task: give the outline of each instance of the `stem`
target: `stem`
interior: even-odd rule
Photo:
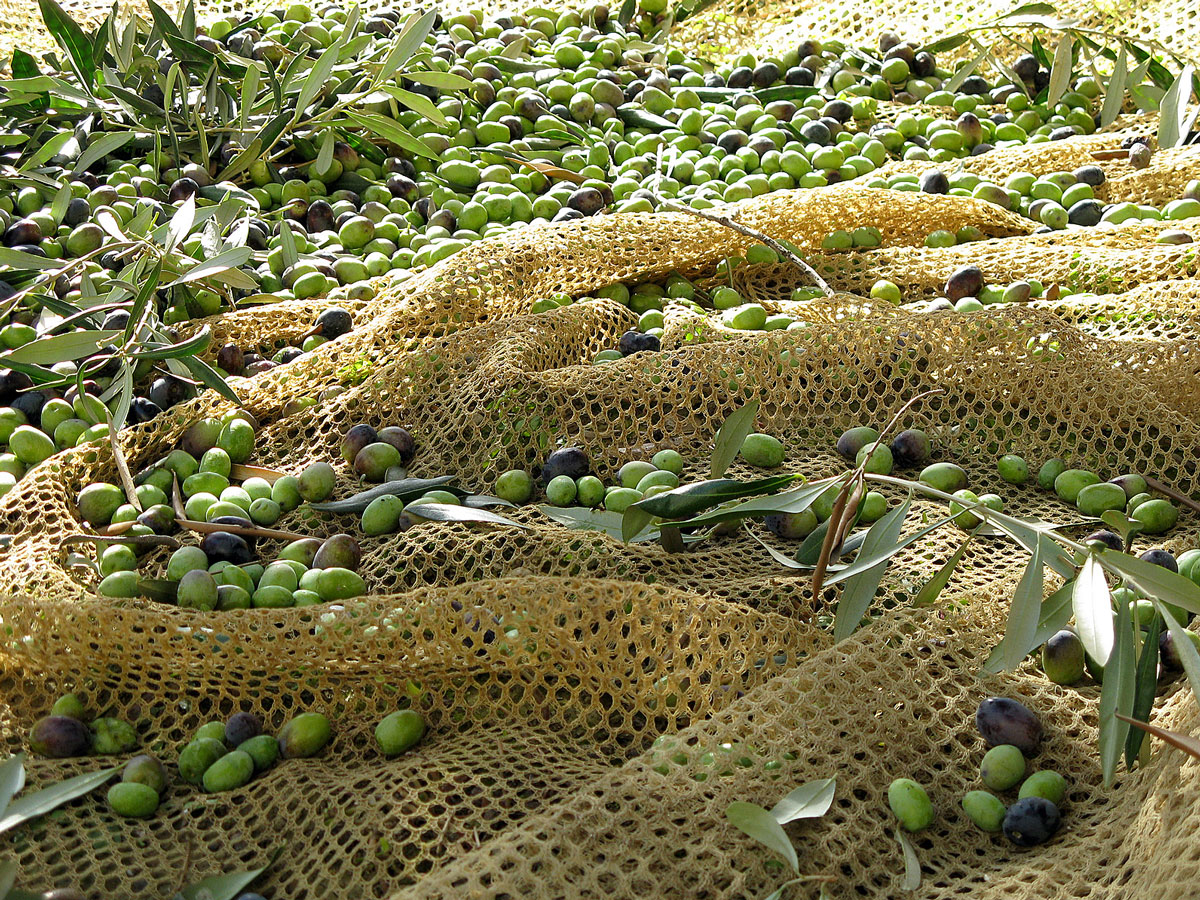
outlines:
[[[833,296],[834,292],[827,282],[818,274],[814,268],[780,242],[764,234],[739,223],[726,216],[704,210],[698,210],[671,200],[659,197],[659,201],[662,206],[671,210],[684,213],[716,223],[765,244],[808,274],[827,298]]]
[[[1147,486],[1186,506],[1194,511],[1200,511],[1200,503],[1169,487],[1160,482],[1156,479],[1149,477],[1144,477]]]
[[[64,537],[60,544],[60,549],[71,545],[83,543],[101,543],[128,544],[144,546],[164,546],[174,550],[180,546],[178,539],[165,535],[144,535],[122,536],[74,534]]]
[[[231,524],[218,524],[182,519],[178,519],[177,524],[186,529],[205,534],[219,532],[225,532],[245,536],[292,541],[308,539],[312,536],[272,529],[240,526]]]

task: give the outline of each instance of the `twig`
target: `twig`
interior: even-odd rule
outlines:
[[[234,464],[231,468],[231,476],[240,480],[244,480],[251,477],[259,477],[273,484],[277,480],[285,475],[286,473],[264,467],[244,464]]]
[[[60,543],[60,549],[64,547],[82,543],[100,543],[127,544],[152,547],[157,546],[163,546],[173,549],[180,547],[180,543],[176,538],[165,535],[97,535],[74,534],[64,537]]]
[[[1194,511],[1200,512],[1200,503],[1173,489],[1165,485],[1152,477],[1144,477],[1147,486],[1186,506]]]
[[[894,414],[885,427],[880,431],[879,436],[871,446],[871,449],[867,455],[868,459],[872,456],[878,446],[898,423],[901,417],[919,401],[927,397],[944,393],[945,389],[935,388],[921,393],[913,397],[908,401]]]
[[[819,597],[829,563],[834,553],[838,533],[842,531],[842,518],[852,491],[860,489],[862,482],[862,471],[856,471],[853,478],[847,481],[840,490],[833,506],[828,522],[826,532],[814,570],[812,582],[814,601]]]
[[[279,530],[254,527],[248,527],[231,524],[222,524],[201,522],[185,519],[179,519],[178,525],[186,529],[200,533],[206,533],[225,532],[245,536],[292,541],[309,539],[311,535],[298,534]]]
[[[667,209],[688,214],[723,226],[765,244],[808,274],[827,297],[833,296],[834,292],[827,282],[820,276],[812,266],[777,240],[737,222],[726,216],[704,210],[700,210],[660,197],[658,202]]]

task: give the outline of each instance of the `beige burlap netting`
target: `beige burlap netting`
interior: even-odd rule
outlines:
[[[144,748],[171,762],[199,725],[245,708],[276,729],[302,709],[328,713],[337,736],[319,758],[284,763],[232,793],[206,795],[175,780],[156,816],[143,822],[114,817],[99,791],[3,838],[26,889],[71,885],[104,900],[159,898],[204,875],[262,865],[283,850],[256,889],[272,900],[347,898],[765,898],[785,877],[770,855],[724,820],[733,799],[769,806],[802,781],[836,776],[836,803],[822,820],[788,826],[804,873],[826,879],[793,889],[793,897],[900,897],[903,868],[884,794],[893,777],[913,777],[928,787],[939,816],[914,839],[925,876],[918,897],[1191,900],[1200,884],[1200,763],[1155,742],[1149,763],[1103,789],[1096,752],[1097,690],[1054,687],[1031,665],[1010,676],[980,677],[980,665],[999,637],[1025,554],[1003,539],[976,539],[934,607],[914,610],[909,601],[965,538],[961,531],[935,531],[899,554],[876,597],[873,624],[836,646],[829,631],[838,591],[814,598],[807,575],[781,568],[758,542],[794,551],[756,524],[679,554],[556,525],[529,506],[510,515],[525,528],[421,524],[402,534],[362,539],[367,598],[301,609],[198,613],[144,601],[103,601],[63,548],[63,537],[84,530],[73,508],[80,487],[117,474],[106,447],[66,451],[33,471],[0,501],[0,531],[14,536],[0,561],[0,728],[11,751],[62,691],[75,690],[92,710],[133,722]],[[1106,474],[1140,470],[1191,496],[1200,495],[1200,274],[1195,246],[1158,243],[1161,221],[1037,235],[1028,220],[976,200],[864,189],[853,184],[747,200],[732,211],[742,223],[796,243],[836,295],[801,303],[789,296],[810,278],[789,263],[734,269],[733,282],[747,296],[809,325],[798,331],[743,334],[680,308],[668,308],[662,352],[592,366],[638,319],[626,307],[593,298],[535,317],[532,302],[560,291],[587,298],[608,284],[656,280],[678,271],[711,289],[718,263],[748,243],[724,227],[683,214],[602,216],[490,239],[353,305],[355,332],[236,388],[261,425],[254,463],[295,473],[315,459],[336,461],[340,497],[358,488],[336,450],[343,431],[359,422],[406,425],[420,444],[411,475],[455,474],[468,489],[487,492],[504,469],[537,466],[555,446],[581,444],[601,477],[667,446],[685,455],[687,478],[705,477],[715,429],[742,403],[760,400],[758,426],[785,441],[785,469],[816,477],[845,470],[832,444],[845,427],[882,423],[912,396],[935,386],[945,393],[917,404],[908,421],[932,434],[937,458],[962,463],[975,490],[1001,492],[1013,512],[1067,522],[1076,512],[1034,487],[1008,487],[996,476],[995,457],[1020,452],[1035,466],[1053,455]],[[1049,737],[1037,764],[1070,778],[1063,833],[1047,846],[1025,851],[973,828],[957,804],[976,785],[983,748],[972,723],[977,702],[992,693],[1020,698],[1042,717]],[[1007,5],[981,0],[940,4],[782,4],[704,20],[728,47],[817,32],[871,40],[886,23],[916,37],[990,17]],[[1073,291],[1063,298],[966,314],[922,311],[953,270],[970,262],[998,285],[1029,276]],[[1106,160],[1102,200],[1165,203],[1200,173],[1200,150],[1160,151],[1143,171]],[[1117,134],[986,154],[963,167],[992,178],[1075,169],[1120,140]],[[216,340],[266,348],[302,334],[323,303],[315,299],[238,312],[211,322]],[[1188,3],[1107,3],[1094,17],[1188,52],[1198,23]],[[122,445],[134,470],[160,459],[194,418],[231,405],[204,397],[123,434]],[[394,761],[380,756],[371,734],[382,715],[405,706],[422,711],[430,731],[418,748]],[[1196,700],[1177,686],[1156,701],[1154,722],[1185,733],[1200,729]],[[864,225],[881,229],[883,248],[842,254],[818,250],[829,231]],[[318,536],[357,528],[355,519],[289,513],[276,527]],[[10,37],[36,44],[36,3],[0,0]],[[32,786],[101,766],[102,760],[28,761]],[[944,250],[923,247],[932,229],[979,226],[987,240]],[[1178,552],[1200,544],[1200,519],[1188,512],[1161,545]],[[867,299],[875,279],[895,280],[908,302],[898,308]],[[1121,134],[1154,130],[1152,121],[1126,120]],[[143,571],[161,574],[167,552],[155,551]],[[920,164],[895,163],[883,173],[920,171]],[[760,474],[738,463],[734,478]]]

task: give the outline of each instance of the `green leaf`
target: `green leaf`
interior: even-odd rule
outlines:
[[[255,881],[275,860],[280,855],[277,851],[266,865],[254,870],[234,872],[211,876],[181,889],[172,900],[233,900]]]
[[[525,529],[529,526],[516,522],[484,509],[475,509],[460,505],[440,503],[410,504],[406,511],[417,517],[435,522],[474,522],[515,527]]]
[[[89,139],[87,147],[76,160],[74,170],[78,172],[84,171],[96,162],[106,158],[134,138],[133,132],[120,132],[101,135],[94,140]]]
[[[280,244],[282,260],[285,268],[289,268],[297,264],[299,256],[293,232],[286,219],[281,219],[279,227]]]
[[[326,129],[322,134],[321,140],[316,161],[314,165],[316,171],[322,172],[326,172],[329,168],[333,160],[336,140],[336,135],[334,129]]]
[[[1194,696],[1200,700],[1200,651],[1189,637],[1183,626],[1174,616],[1164,603],[1155,598],[1154,605],[1171,635],[1190,685]]]
[[[312,104],[326,84],[338,60],[339,48],[335,45],[324,50],[303,81],[296,101],[294,121],[299,121],[304,111]]]
[[[1096,556],[1092,554],[1088,556],[1075,580],[1072,597],[1072,603],[1078,634],[1087,652],[1102,666],[1106,665],[1114,648],[1114,631],[1111,595],[1105,578],[1105,574]]]
[[[714,447],[710,460],[710,479],[721,478],[737,456],[746,437],[753,431],[754,423],[760,404],[755,398],[727,416],[714,437]]]
[[[539,505],[538,510],[555,521],[572,528],[602,532],[617,540],[623,540],[623,514],[612,511],[574,507],[561,508],[548,505]],[[658,540],[658,529],[651,528],[634,535],[629,542],[634,543]]]
[[[1071,602],[1073,590],[1073,581],[1065,584],[1043,601],[1040,608],[1037,632],[1023,647],[1008,645],[1003,638],[985,661],[982,671],[989,674],[993,674],[1014,668],[1031,652],[1069,624],[1072,612]]]
[[[1192,77],[1195,71],[1193,65],[1189,64],[1184,66],[1180,74],[1169,87],[1159,106],[1160,114],[1160,123],[1157,137],[1159,148],[1164,149],[1180,146],[1186,139],[1187,133],[1185,127],[1188,105],[1192,90]]]
[[[163,360],[172,358],[177,359],[184,356],[195,355],[206,350],[211,340],[211,328],[206,324],[195,336],[179,342],[170,344],[146,343],[138,351],[133,354],[135,358],[140,359]]]
[[[207,278],[217,278],[220,274],[236,269],[250,260],[253,252],[249,247],[237,247],[223,252],[195,266],[166,286],[171,287],[194,282]]]
[[[14,796],[21,791],[25,784],[24,753],[19,752],[0,763],[0,817],[3,816]],[[4,892],[0,892],[1,898]]]
[[[386,482],[341,500],[310,504],[314,511],[336,514],[361,514],[373,499],[386,495],[394,495],[406,502],[413,500],[432,490],[439,489],[448,489],[461,493],[451,486],[456,479],[452,476],[441,476],[434,478],[409,478]]]
[[[25,161],[20,165],[20,171],[25,172],[40,167],[53,157],[66,150],[68,145],[75,141],[74,135],[70,130],[59,132],[44,143]]]
[[[901,848],[905,871],[901,889],[908,891],[914,891],[920,888],[922,877],[920,862],[912,845],[906,834],[897,826],[894,831],[895,836]]]
[[[1004,636],[996,649],[1002,652],[995,662],[1003,670],[1015,668],[1037,644],[1035,640],[1042,609],[1044,580],[1041,546],[1040,543],[1032,555],[1017,586],[1011,603]]]
[[[39,256],[29,253],[5,247],[0,247],[0,266],[15,269],[29,269],[42,270],[56,268],[62,265],[62,261]]]
[[[395,40],[372,83],[377,85],[389,79],[421,46],[425,39],[431,32],[437,13],[437,9],[431,9],[422,13],[413,13],[406,21]]]
[[[855,573],[846,579],[836,612],[834,632],[834,641],[838,642],[848,637],[856,630],[874,598],[890,560],[889,556],[884,556],[881,561],[862,571]],[[903,503],[891,510],[871,526],[859,554],[869,560],[887,553],[897,544],[912,499],[910,495]]]
[[[784,84],[756,90],[752,92],[753,96],[765,105],[773,101],[784,100],[798,103],[818,93],[818,89],[813,86],[790,85]]]
[[[932,54],[942,53],[956,48],[968,42],[970,35],[964,32],[949,35],[941,39],[925,45],[923,49]]]
[[[1126,91],[1126,81],[1128,77],[1128,57],[1126,49],[1123,45],[1118,54],[1112,74],[1107,85],[1101,111],[1100,125],[1105,127],[1113,123],[1121,113]]]
[[[1116,712],[1128,716],[1132,710],[1135,684],[1135,665],[1132,627],[1129,604],[1122,603],[1117,605],[1114,643],[1105,668],[1099,704],[1099,740],[1104,786],[1111,786],[1125,745],[1129,726],[1115,717]]]
[[[956,91],[978,68],[981,63],[991,55],[991,51],[985,48],[979,52],[955,72],[945,85],[945,89],[952,92]]]
[[[952,554],[938,571],[920,588],[911,605],[919,607],[932,605],[948,583],[958,565],[982,524],[969,533],[957,550]]]
[[[55,0],[39,0],[40,11],[48,31],[69,55],[74,70],[86,88],[90,91],[95,85],[96,66],[93,45],[81,28]]]
[[[108,419],[109,429],[109,440],[114,442],[117,438],[117,433],[125,426],[133,393],[133,368],[127,365],[123,365],[113,385],[102,397],[106,402],[110,399],[109,395],[115,386],[117,400]]]
[[[472,86],[472,81],[455,74],[432,71],[417,71],[413,72],[405,72],[404,77],[410,81],[436,88],[440,90],[459,91],[469,90]]]
[[[650,514],[668,520],[679,520],[726,502],[744,497],[770,494],[799,480],[802,476],[791,474],[771,477],[750,482],[742,482],[732,479],[714,479],[690,483],[639,501],[636,505]]]
[[[625,543],[633,542],[650,524],[655,517],[635,504],[628,507],[622,515],[621,538]]]
[[[1163,567],[1129,555],[1106,549],[1100,553],[1100,561],[1108,568],[1123,576],[1128,584],[1143,594],[1183,608],[1189,612],[1200,614],[1200,588],[1187,578]]]
[[[795,873],[799,873],[798,858],[795,849],[783,828],[771,812],[755,804],[743,801],[734,801],[728,805],[725,812],[726,818],[737,828],[783,858]]]
[[[947,515],[926,525],[912,534],[899,541],[895,545],[869,557],[860,554],[853,563],[842,568],[837,574],[826,579],[825,586],[833,586],[855,575],[865,571],[877,563],[891,558],[909,546],[918,542],[928,534],[944,526],[953,520],[954,515]],[[851,546],[851,540],[847,540],[841,555],[846,554]],[[860,534],[865,537],[869,530]]]
[[[7,365],[13,362],[41,365],[51,365],[60,362],[77,360],[94,354],[99,348],[112,343],[122,332],[118,330],[87,330],[40,338],[0,356],[0,361]]]
[[[241,400],[236,393],[226,382],[219,373],[204,361],[195,356],[185,356],[179,360],[189,371],[194,379],[206,386],[215,390],[224,397],[240,405]]]
[[[808,782],[796,788],[778,802],[770,811],[780,826],[799,819],[822,817],[827,812],[833,801],[836,790],[836,778],[829,778]]]
[[[10,65],[10,69],[14,78],[18,79],[39,77],[41,73],[33,56],[17,47],[13,52]]]
[[[438,125],[445,125],[447,121],[445,116],[429,98],[393,85],[384,85],[379,90],[391,97],[418,114]]]
[[[1156,613],[1141,643],[1141,649],[1137,659],[1135,684],[1130,717],[1140,721],[1148,721],[1152,709],[1158,686],[1159,639],[1164,626],[1164,621],[1161,615]],[[1139,729],[1129,729],[1126,739],[1125,748],[1126,769],[1132,769],[1138,757],[1146,733]]]
[[[30,820],[45,814],[65,803],[90,792],[105,783],[120,770],[119,766],[73,777],[14,800],[0,819],[0,833],[6,832]]]
[[[0,898],[7,900],[11,895],[11,891],[18,872],[18,866],[16,861],[12,859],[5,859],[0,862]]]
[[[1074,40],[1070,34],[1064,34],[1058,45],[1050,71],[1047,100],[1049,105],[1055,105],[1065,93],[1069,86],[1072,73]]]
[[[439,157],[426,145],[396,121],[377,114],[348,111],[347,116],[360,126],[407,151],[434,161],[440,161]]]
[[[839,483],[831,479],[816,482],[776,494],[757,497],[730,505],[722,506],[686,520],[670,522],[674,527],[701,527],[748,518],[776,514],[798,513],[808,509],[822,493]],[[644,509],[642,500],[630,508]]]

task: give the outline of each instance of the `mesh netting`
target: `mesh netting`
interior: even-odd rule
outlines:
[[[336,739],[320,758],[281,765],[234,792],[206,796],[177,782],[152,820],[117,819],[96,794],[5,838],[25,886],[78,885],[91,897],[158,898],[205,874],[260,865],[285,848],[257,890],[270,897],[762,898],[782,880],[765,853],[723,819],[732,799],[770,805],[801,781],[836,776],[837,801],[822,820],[788,826],[806,874],[825,876],[827,897],[898,897],[902,878],[884,791],[893,777],[914,777],[927,787],[940,815],[916,840],[925,876],[918,897],[1191,899],[1200,880],[1200,764],[1156,744],[1150,762],[1104,790],[1095,753],[1097,690],[1057,688],[1031,669],[981,679],[978,668],[998,637],[1025,556],[1000,539],[975,540],[934,609],[911,610],[910,598],[962,542],[962,534],[938,530],[899,554],[876,598],[876,623],[834,647],[828,629],[837,591],[813,597],[808,577],[782,570],[745,531],[678,553],[554,525],[530,508],[512,514],[526,529],[427,524],[362,542],[369,598],[302,609],[199,613],[142,601],[99,600],[94,582],[68,566],[63,537],[82,530],[73,500],[85,483],[116,478],[107,447],[68,450],[33,471],[0,501],[0,529],[15,536],[1,563],[0,723],[12,751],[60,693],[74,689],[92,710],[130,720],[146,749],[171,761],[198,725],[245,708],[277,730],[296,710],[323,710],[335,721]],[[831,445],[845,427],[882,423],[909,398],[934,386],[945,393],[914,408],[910,422],[932,434],[937,457],[963,464],[976,491],[1001,490],[1015,514],[1070,520],[1074,510],[1035,488],[1003,486],[994,459],[1012,451],[1036,464],[1052,455],[1106,473],[1143,470],[1190,496],[1200,491],[1196,333],[1200,296],[1195,245],[1158,244],[1159,221],[1032,236],[1029,221],[976,200],[868,190],[850,184],[767,196],[735,207],[740,222],[797,243],[838,294],[804,303],[787,299],[807,279],[790,265],[742,266],[733,273],[743,294],[811,325],[805,330],[746,335],[689,313],[669,312],[662,351],[596,367],[589,362],[637,321],[626,307],[597,299],[530,316],[534,300],[682,272],[711,287],[715,265],[748,243],[724,228],[686,215],[622,215],[527,229],[478,244],[354,307],[356,331],[236,388],[261,424],[255,463],[295,473],[313,459],[337,460],[340,497],[357,487],[336,446],[351,424],[405,424],[420,442],[411,475],[455,474],[472,490],[487,491],[506,468],[535,467],[560,443],[584,445],[599,476],[669,446],[689,460],[685,477],[702,477],[717,426],[748,399],[761,401],[758,425],[785,441],[785,468],[814,478],[844,470]],[[1043,718],[1049,737],[1038,764],[1069,776],[1065,830],[1047,847],[1022,851],[969,825],[957,803],[977,782],[982,746],[972,723],[977,702],[993,692],[1022,699]],[[996,283],[1029,276],[1089,293],[969,314],[921,312],[953,270],[971,261]],[[887,3],[834,15],[830,3],[787,8],[795,32],[871,36],[885,21],[908,33],[937,33],[956,15],[991,16],[1000,3],[946,4],[938,15],[893,15]],[[1106,160],[1102,200],[1164,203],[1200,172],[1200,149],[1157,152],[1149,169]],[[1120,139],[1110,135],[991,153],[963,165],[987,177],[1074,169]],[[312,299],[214,319],[214,345],[296,339],[322,303]],[[132,469],[162,458],[194,418],[230,407],[206,396],[122,434]],[[1176,42],[1197,29],[1184,3],[1140,3],[1107,11],[1133,32]],[[414,753],[385,761],[370,736],[382,714],[409,705],[425,714],[431,732]],[[880,228],[884,247],[859,253],[820,253],[826,233],[862,224]],[[1157,700],[1155,722],[1186,733],[1200,726],[1196,700],[1180,689]],[[353,520],[293,512],[276,527],[321,536],[353,528]],[[100,760],[29,761],[33,786],[98,766]],[[923,247],[930,230],[977,225],[987,240],[947,249]],[[899,308],[864,299],[876,278],[896,281],[909,303]],[[1164,544],[1175,552],[1200,544],[1200,524],[1188,514]],[[9,22],[30,22],[25,0],[0,0]],[[295,413],[288,400],[325,397],[331,387],[345,390]],[[167,553],[156,551],[142,568],[161,572]]]

